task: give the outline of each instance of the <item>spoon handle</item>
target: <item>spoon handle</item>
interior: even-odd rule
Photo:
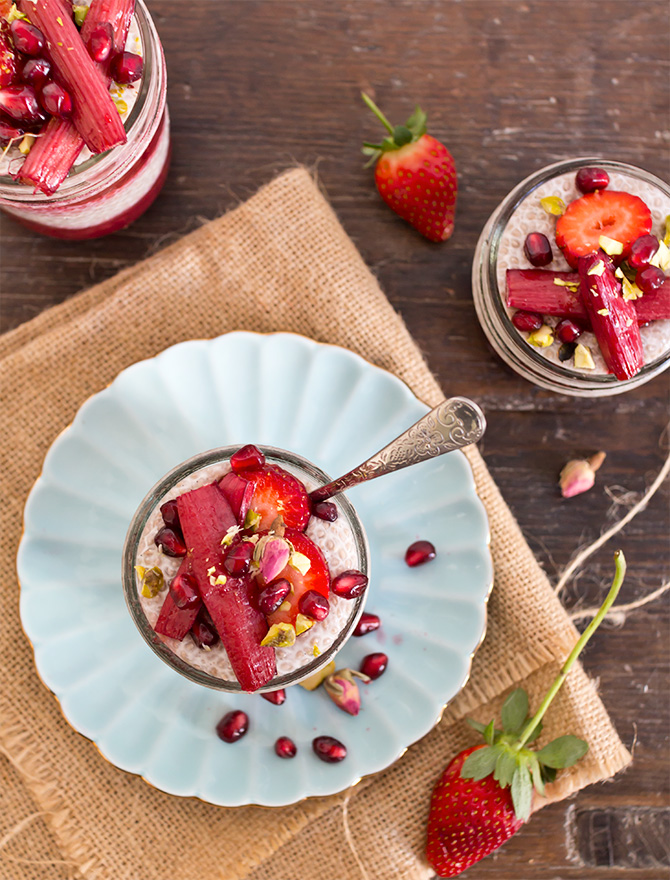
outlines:
[[[313,502],[323,501],[358,484],[421,462],[476,442],[481,439],[486,427],[485,415],[474,402],[466,398],[454,397],[441,403],[389,444],[366,461],[343,476],[311,492],[310,497]]]

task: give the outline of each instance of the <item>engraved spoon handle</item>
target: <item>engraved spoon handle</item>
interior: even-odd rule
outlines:
[[[309,494],[313,502],[323,501],[358,484],[421,462],[479,441],[485,431],[486,423],[483,412],[472,400],[460,397],[453,397],[441,403],[389,444],[366,461],[346,474],[322,487],[317,488]]]

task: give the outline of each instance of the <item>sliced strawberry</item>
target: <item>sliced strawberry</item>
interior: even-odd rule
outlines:
[[[17,79],[17,59],[6,27],[3,22],[0,26],[0,88],[4,88],[14,83]]]
[[[306,489],[300,480],[277,465],[267,464],[261,468],[244,472],[243,478],[255,486],[249,508],[262,517],[257,527],[261,530],[269,530],[278,515],[282,517],[287,527],[303,531],[308,523],[310,515],[310,504]]]
[[[194,607],[179,609],[175,603],[172,594],[169,590],[155,626],[155,632],[181,641],[191,629],[197,618],[202,602],[198,602]],[[183,560],[176,575],[189,573],[190,567],[190,558],[186,557]]]
[[[178,512],[187,547],[192,558],[192,573],[196,578],[202,598],[225,648],[236,676],[243,690],[254,691],[272,679],[276,671],[274,649],[259,644],[267,632],[267,624],[263,615],[252,603],[256,590],[250,577],[242,578],[231,577],[224,567],[221,541],[228,529],[237,524],[234,514],[218,484],[213,483],[185,493],[178,498]]]
[[[254,489],[253,483],[231,471],[222,478],[219,482],[219,486],[231,507],[240,525],[242,525],[249,509]]]
[[[292,589],[285,601],[291,604],[289,609],[279,609],[267,618],[270,625],[281,622],[294,624],[299,611],[300,598],[311,589],[328,598],[330,585],[330,574],[326,560],[320,548],[302,532],[287,527],[284,538],[292,544],[295,551],[306,556],[310,563],[309,569],[303,574],[289,562],[283,570],[277,577],[286,579],[290,582]]]
[[[578,258],[596,252],[600,246],[599,240],[602,235],[623,244],[621,259],[625,259],[634,241],[641,236],[650,232],[652,223],[651,212],[642,199],[629,193],[606,190],[600,190],[585,195],[571,202],[556,224],[556,242],[563,252],[566,259],[573,268],[577,267]]]

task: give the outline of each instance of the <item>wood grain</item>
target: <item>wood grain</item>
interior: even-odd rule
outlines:
[[[446,392],[470,395],[481,402],[490,422],[482,453],[547,574],[554,578],[580,546],[628,508],[612,499],[638,497],[658,471],[667,452],[668,374],[620,397],[588,402],[542,391],[512,373],[490,350],[475,317],[469,282],[473,251],[487,217],[513,185],[547,163],[577,155],[600,155],[637,164],[666,179],[670,169],[670,86],[668,81],[670,8],[665,0],[565,0],[559,3],[531,0],[291,2],[284,0],[149,0],[167,56],[174,156],[168,184],[154,206],[132,228],[106,239],[79,244],[44,239],[1,217],[0,330],[9,330],[53,304],[139,260],[247,197],[277,172],[298,162],[317,168],[321,184],[343,224],[405,321]],[[668,854],[661,842],[668,826],[669,625],[670,595],[630,615],[622,629],[604,625],[590,644],[584,660],[625,743],[636,747],[633,768],[612,783],[587,789],[571,802],[546,808],[505,848],[467,873],[472,879],[656,880],[667,875]],[[455,157],[460,184],[456,234],[450,242],[437,246],[422,239],[383,205],[359,152],[361,142],[378,134],[377,124],[358,98],[361,89],[369,91],[393,120],[405,120],[417,102],[428,112],[432,133],[447,144]],[[620,537],[598,553],[565,593],[566,605],[597,602],[612,572],[612,550],[621,545],[630,565],[621,601],[637,599],[669,579],[670,495],[667,484]],[[566,459],[602,448],[609,454],[592,492],[569,501],[561,500],[555,481]]]

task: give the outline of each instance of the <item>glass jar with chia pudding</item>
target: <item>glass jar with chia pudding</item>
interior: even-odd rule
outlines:
[[[140,505],[129,528],[123,554],[123,585],[127,604],[138,630],[157,655],[175,670],[198,684],[225,691],[274,692],[313,676],[329,664],[353,632],[363,612],[369,569],[369,551],[363,526],[346,496],[336,496],[317,516],[306,493],[330,480],[322,471],[298,455],[271,447],[260,448],[261,461],[237,467],[238,447],[227,447],[199,454],[171,471],[155,486]],[[239,672],[233,652],[260,654],[252,663],[265,664],[262,652],[270,655],[270,670],[247,682]],[[208,530],[215,519],[211,556],[198,568],[200,526]],[[181,581],[200,597],[190,606],[180,600]],[[247,627],[254,629],[245,648],[234,640]],[[355,588],[335,591],[338,581]]]
[[[571,395],[590,397],[615,395],[640,385],[670,367],[670,186],[644,170],[619,162],[587,157],[555,163],[526,178],[506,196],[488,220],[477,244],[472,273],[473,297],[480,324],[494,349],[518,374],[544,388]]]
[[[62,0],[21,0],[7,12],[8,0],[0,0],[0,208],[31,229],[57,238],[78,240],[100,237],[122,229],[138,218],[157,197],[166,179],[170,157],[169,117],[166,102],[166,68],[161,42],[143,0],[82,0],[82,6],[75,6],[72,19],[62,15]]]

